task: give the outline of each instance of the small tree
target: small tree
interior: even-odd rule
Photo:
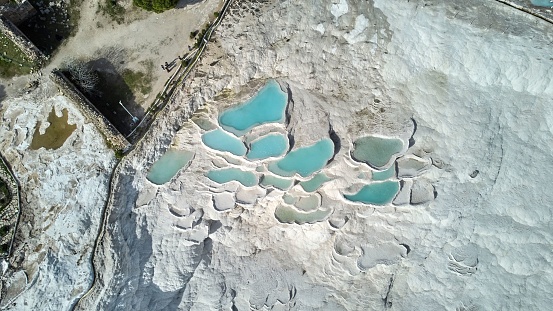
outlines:
[[[86,92],[91,93],[94,89],[99,81],[98,74],[93,70],[92,70],[91,66],[86,63],[82,60],[71,60],[66,63],[65,67],[65,71],[68,72],[73,83],[74,83],[82,90]]]
[[[171,9],[175,7],[178,2],[178,0],[133,0],[134,5],[149,11],[153,11],[157,13],[160,13],[169,9]]]

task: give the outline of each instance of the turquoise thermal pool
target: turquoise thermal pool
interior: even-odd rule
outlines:
[[[225,169],[213,170],[207,173],[207,177],[213,181],[218,182],[216,183],[223,184],[232,181],[237,181],[243,185],[247,187],[251,187],[257,185],[257,179],[254,173],[248,172],[235,168],[229,168]]]
[[[331,178],[330,178],[323,173],[318,173],[311,179],[307,181],[301,182],[300,183],[301,187],[307,192],[313,192],[320,188],[324,183],[331,180]]]
[[[325,138],[310,146],[300,148],[289,153],[282,159],[269,165],[269,170],[277,175],[289,177],[294,175],[296,173],[304,177],[308,176],[324,167],[328,161],[332,158],[334,151],[334,145],[331,139]]]
[[[303,197],[299,198],[295,204],[294,204],[297,209],[304,212],[310,212],[316,210],[319,206],[321,202],[319,196],[315,195],[309,195],[311,196]]]
[[[220,115],[219,122],[224,129],[239,136],[244,134],[255,126],[266,123],[277,122],[282,122],[284,119],[287,100],[287,94],[281,90],[279,85],[275,80],[270,80],[254,97],[242,105],[232,109],[227,110]]]
[[[287,193],[285,193],[282,198],[283,198],[283,201],[287,204],[294,205],[298,200],[298,198],[294,197],[294,196]]]
[[[283,155],[286,151],[288,146],[288,142],[286,136],[279,134],[270,134],[252,142],[250,146],[250,150],[247,155],[247,159],[264,159],[272,157],[277,157]]]
[[[291,207],[281,205],[276,208],[275,213],[275,218],[282,223],[289,223],[291,224],[296,223],[296,224],[315,223],[323,220],[333,211],[330,209],[326,210],[320,209],[307,213],[298,211]]]
[[[553,7],[553,3],[549,0],[531,0],[531,3],[536,6],[546,7],[550,8]]]
[[[269,175],[263,175],[260,185],[266,188],[271,186],[277,188],[281,190],[286,190],[290,188],[293,184],[293,180],[285,179]]]
[[[212,131],[204,133],[201,138],[205,145],[212,149],[225,152],[229,152],[235,155],[240,156],[245,155],[247,150],[245,146],[242,141],[230,134],[220,129],[217,129]]]
[[[165,152],[165,154],[152,165],[147,175],[147,179],[153,183],[159,185],[161,185],[171,180],[172,177],[176,175],[179,170],[188,164],[193,157],[195,153],[188,151],[170,149]]]
[[[383,182],[379,182],[366,185],[362,188],[356,194],[350,195],[344,194],[344,197],[350,201],[359,202],[376,205],[384,205],[390,203],[395,197],[399,190],[399,182],[395,181],[385,181]]]
[[[377,181],[384,180],[394,177],[396,173],[396,169],[395,165],[393,165],[387,169],[383,171],[377,171],[373,172],[372,177],[373,180]]]
[[[387,138],[372,136],[358,138],[354,143],[354,149],[351,156],[357,161],[366,163],[375,168],[380,169],[388,165],[393,156],[400,153],[403,149],[403,143],[400,139],[394,138]]]

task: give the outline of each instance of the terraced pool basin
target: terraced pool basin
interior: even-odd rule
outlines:
[[[257,185],[257,179],[255,174],[235,168],[225,168],[227,169],[212,170],[207,173],[207,177],[213,181],[222,184],[232,181],[237,181],[243,185],[247,187],[251,187]]]
[[[396,168],[394,164],[387,169],[383,171],[377,171],[373,172],[372,177],[373,180],[378,181],[385,180],[394,177],[396,174]]]
[[[299,210],[305,212],[310,212],[316,210],[319,206],[321,202],[320,201],[320,196],[314,194],[309,196],[299,198],[295,204],[295,207]]]
[[[312,145],[297,149],[289,153],[282,159],[276,162],[271,163],[268,167],[270,171],[278,175],[288,177],[292,176],[296,173],[304,177],[308,176],[323,168],[332,157],[334,152],[334,144],[331,139],[325,138]]]
[[[330,178],[323,173],[317,173],[312,179],[300,183],[301,187],[307,192],[313,192],[320,188],[324,183],[331,180],[331,178]]]
[[[395,181],[385,181],[383,182],[377,182],[363,186],[357,193],[352,195],[344,194],[345,198],[351,201],[357,202],[361,202],[367,204],[380,205],[384,205],[390,203],[394,198],[398,192],[400,187],[399,182]]]
[[[286,151],[288,147],[288,141],[285,135],[274,133],[260,138],[254,141],[250,145],[250,150],[247,155],[247,158],[252,160],[257,159],[266,159],[272,157],[277,157],[283,155]]]
[[[168,149],[165,153],[161,158],[154,162],[149,171],[146,178],[154,184],[161,185],[171,180],[181,168],[188,165],[194,154],[193,152],[173,149]]]
[[[354,141],[354,149],[351,156],[357,161],[366,163],[372,167],[378,169],[382,169],[389,165],[394,158],[392,158],[403,150],[403,144],[402,140],[395,138],[387,138],[375,136],[367,136],[365,137],[361,137]]]
[[[238,156],[242,156],[246,154],[247,149],[241,140],[230,134],[226,132],[221,129],[217,129],[212,131],[204,133],[201,138],[204,144],[210,148],[216,150],[225,152],[229,152],[233,154]]]
[[[289,179],[285,179],[277,177],[270,175],[263,175],[260,185],[266,188],[271,186],[277,188],[281,190],[286,190],[290,188],[293,184],[293,180]]]
[[[322,221],[333,211],[329,209],[328,210],[320,209],[310,212],[301,212],[291,207],[282,205],[276,208],[275,212],[275,216],[279,222],[284,223],[297,224],[314,223]]]
[[[244,134],[255,126],[266,123],[277,122],[282,122],[284,119],[287,100],[287,94],[282,91],[278,83],[274,80],[270,80],[254,97],[245,103],[235,108],[227,110],[220,115],[219,120],[220,125],[226,130],[240,136]]]
[[[553,7],[553,3],[548,0],[531,0],[531,3],[536,6],[546,7],[550,8]]]

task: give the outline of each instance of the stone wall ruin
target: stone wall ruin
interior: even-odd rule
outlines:
[[[60,70],[54,69],[50,75],[51,80],[57,84],[63,94],[77,104],[76,106],[87,119],[96,126],[97,129],[103,134],[107,144],[117,150],[126,151],[131,145],[128,141],[115,127],[86,97],[86,96],[79,91],[75,86]]]
[[[36,9],[28,1],[24,0],[16,7],[8,6],[2,6],[0,12],[0,33],[1,33],[8,38],[33,62],[40,64],[48,58],[35,46],[35,44],[16,26],[36,13]]]

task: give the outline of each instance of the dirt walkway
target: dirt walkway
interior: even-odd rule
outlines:
[[[105,59],[119,72],[125,69],[130,69],[136,71],[148,71],[149,63],[152,74],[152,91],[141,98],[136,98],[137,103],[145,110],[153,101],[157,93],[162,89],[165,82],[171,74],[160,67],[166,62],[178,61],[178,56],[183,56],[194,43],[189,37],[190,32],[200,29],[212,18],[214,13],[223,2],[219,0],[206,0],[201,2],[189,1],[182,1],[178,8],[159,14],[144,11],[127,4],[126,20],[133,20],[120,25],[98,11],[98,6],[103,0],[84,1],[80,11],[80,19],[77,33],[67,40],[51,60],[50,64],[42,70],[45,75],[53,69],[60,66],[68,58]]]

